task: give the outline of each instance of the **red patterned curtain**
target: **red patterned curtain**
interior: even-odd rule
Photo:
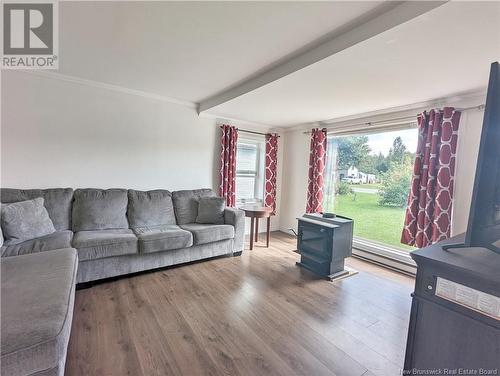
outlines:
[[[221,156],[220,181],[219,196],[226,198],[226,205],[230,207],[234,207],[236,202],[236,156],[238,132],[236,127],[228,125],[221,125],[222,134],[221,137]]]
[[[417,116],[419,136],[411,188],[409,196],[401,242],[410,245],[421,248],[450,237],[454,174],[459,124],[461,113],[450,107],[446,107],[442,110],[431,110],[429,113],[425,112]]]
[[[266,134],[266,148],[265,171],[265,195],[264,202],[266,207],[272,208],[272,213],[275,214],[276,208],[276,188],[277,166],[278,136],[277,134]]]
[[[322,212],[323,192],[324,179],[323,178],[326,162],[327,133],[326,128],[320,129],[313,129],[311,133],[310,154],[309,166],[308,187],[306,209],[307,214],[308,213]]]

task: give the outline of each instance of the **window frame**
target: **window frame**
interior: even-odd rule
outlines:
[[[400,248],[373,240],[356,236],[353,236],[353,255],[388,267],[412,275],[416,275],[416,264],[409,254],[412,252]],[[327,139],[332,138],[346,136],[367,135],[409,129],[416,129],[417,125],[415,121],[410,121],[397,124],[393,124],[389,126],[384,126],[373,128],[363,128],[348,132],[328,132]]]
[[[244,135],[238,137],[237,146],[237,152],[240,145],[250,145],[256,148],[255,175],[253,170],[238,170],[238,157],[236,161],[236,180],[240,177],[254,177],[255,181],[253,198],[249,199],[245,198],[238,198],[237,193],[238,189],[236,185],[236,200],[237,205],[254,204],[262,204],[264,200],[265,176],[265,143],[266,141],[264,136],[254,135]]]

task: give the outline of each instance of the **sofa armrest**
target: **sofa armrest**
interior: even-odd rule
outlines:
[[[3,246],[4,241],[3,234],[0,226],[0,257],[3,256],[4,250],[5,252],[6,247]]]
[[[224,212],[224,218],[225,224],[229,224],[234,226],[235,230],[234,247],[233,252],[238,252],[243,251],[244,245],[245,221],[245,215],[243,210],[235,208],[227,207]]]

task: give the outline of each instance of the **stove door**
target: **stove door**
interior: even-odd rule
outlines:
[[[328,262],[331,258],[332,238],[332,233],[333,229],[329,229],[322,226],[317,225],[305,222],[299,221],[298,232],[298,242],[297,247],[299,252],[311,254],[324,260]]]

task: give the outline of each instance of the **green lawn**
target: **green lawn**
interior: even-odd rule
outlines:
[[[371,184],[362,184],[356,185],[353,187],[367,188],[374,189],[378,189],[382,186],[381,185],[380,183],[375,183]]]
[[[335,199],[335,212],[348,217],[354,219],[354,235],[360,237],[384,243],[390,245],[409,250],[413,250],[414,248],[400,243],[401,233],[404,221],[405,212],[405,208],[382,206],[378,204],[378,195],[367,193],[354,193],[356,194],[338,195]]]

